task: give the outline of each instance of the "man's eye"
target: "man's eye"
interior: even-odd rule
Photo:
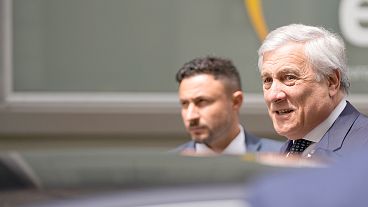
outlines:
[[[297,79],[297,76],[293,75],[285,75],[283,79],[284,79],[284,84],[288,86],[290,86],[294,85]]]
[[[195,104],[199,107],[202,107],[207,105],[211,102],[208,100],[204,99],[200,99],[198,100],[197,100]]]
[[[285,80],[290,81],[291,80],[295,80],[296,78],[296,76],[292,75],[286,75],[285,78]]]
[[[272,79],[270,78],[264,78],[263,81],[264,84],[272,83]]]
[[[263,79],[263,84],[265,89],[269,89],[270,88],[273,81],[274,80],[270,77],[266,77],[264,78]]]
[[[198,105],[205,104],[207,101],[203,99],[201,99],[197,101],[197,103]]]
[[[187,108],[188,106],[188,102],[184,101],[180,102],[180,103],[182,107],[183,108]]]
[[[264,78],[263,81],[264,84],[268,83],[272,83],[272,78],[268,77],[266,78]]]

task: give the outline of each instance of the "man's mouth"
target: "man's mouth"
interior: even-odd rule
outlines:
[[[200,134],[204,133],[204,132],[206,129],[206,127],[202,126],[191,126],[193,127],[189,127],[189,132],[193,134]]]
[[[275,111],[277,115],[283,115],[288,114],[294,111],[295,110],[289,109],[283,109],[281,110],[277,110]]]
[[[203,130],[204,128],[205,127],[197,126],[195,127],[189,127],[190,132],[191,131],[194,131]]]

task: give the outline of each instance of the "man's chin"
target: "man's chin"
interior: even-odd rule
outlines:
[[[192,136],[192,140],[196,141],[195,142],[204,144],[208,141],[208,137],[206,136]]]

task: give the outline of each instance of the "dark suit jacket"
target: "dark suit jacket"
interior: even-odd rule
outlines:
[[[363,145],[368,145],[368,117],[362,114],[348,102],[346,106],[342,112],[338,117],[334,123],[318,143],[315,144],[314,149],[311,154],[312,157],[318,157],[332,159],[336,159],[351,153],[358,147],[360,147]],[[288,148],[292,142],[290,139],[289,141],[285,143],[280,152],[287,153]]]
[[[246,147],[247,152],[280,152],[281,146],[282,146],[282,142],[265,138],[259,138],[254,135],[251,134],[244,131]],[[173,152],[181,152],[181,151],[190,149],[195,150],[195,141],[192,140],[188,142],[183,144],[176,148]]]

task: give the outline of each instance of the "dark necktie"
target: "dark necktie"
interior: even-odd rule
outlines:
[[[290,147],[288,155],[291,154],[289,155],[301,154],[309,145],[313,143],[314,142],[303,139],[298,139],[300,140],[295,140],[291,147]]]

